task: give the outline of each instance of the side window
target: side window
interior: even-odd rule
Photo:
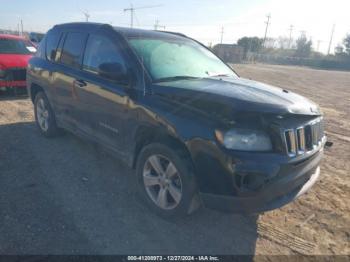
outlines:
[[[67,35],[64,43],[60,61],[64,64],[70,67],[76,68],[80,68],[83,51],[87,35],[85,33],[73,32],[71,33],[67,33]]]
[[[53,61],[55,60],[56,55],[56,51],[60,38],[60,33],[53,31],[50,30],[47,34],[46,37],[46,56],[48,60]],[[43,40],[42,42],[44,42]]]
[[[45,48],[46,46],[47,36],[44,36],[44,38],[42,40],[39,44],[38,49],[37,47],[37,52],[35,54],[36,57],[45,58],[46,56],[46,48]]]
[[[83,69],[90,72],[98,74],[99,72],[99,68],[103,65],[114,64],[118,64],[122,67],[119,69],[125,70],[125,65],[124,60],[121,55],[116,44],[111,40],[106,37],[97,35],[90,35],[88,39],[83,62]]]

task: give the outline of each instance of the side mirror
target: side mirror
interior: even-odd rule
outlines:
[[[128,82],[129,84],[129,77],[125,69],[121,64],[117,63],[103,63],[98,67],[98,71],[99,75],[108,79],[116,81],[127,84]]]

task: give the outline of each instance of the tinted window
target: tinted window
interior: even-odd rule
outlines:
[[[68,33],[65,40],[61,56],[61,62],[66,65],[74,68],[78,68],[80,67],[83,51],[86,39],[86,34],[84,33],[77,33],[73,32],[75,33]]]
[[[60,34],[56,32],[52,31],[50,31],[47,33],[46,40],[46,56],[48,60],[53,61],[55,60],[56,50],[57,47],[59,42],[60,36]]]
[[[116,44],[109,39],[105,37],[96,35],[90,35],[88,41],[84,57],[83,66],[84,69],[92,72],[97,73],[98,69],[101,64],[112,64],[116,63],[120,64],[125,68],[124,61],[120,53]]]
[[[36,50],[34,46],[28,41],[16,39],[14,39],[0,38],[0,54],[29,54],[27,55],[34,53]]]

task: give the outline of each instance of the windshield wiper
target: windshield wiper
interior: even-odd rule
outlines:
[[[184,75],[181,75],[177,76],[167,77],[161,78],[154,80],[155,83],[160,82],[164,82],[180,80],[193,79],[197,79],[200,77],[188,76]]]
[[[230,75],[226,74],[218,74],[214,75],[209,75],[209,77],[227,77]]]

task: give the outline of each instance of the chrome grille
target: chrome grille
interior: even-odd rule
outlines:
[[[295,129],[288,129],[284,130],[283,134],[285,142],[287,152],[290,156],[294,156],[302,154],[306,152],[314,149],[320,145],[324,136],[324,131],[323,118],[318,118],[302,126]]]

